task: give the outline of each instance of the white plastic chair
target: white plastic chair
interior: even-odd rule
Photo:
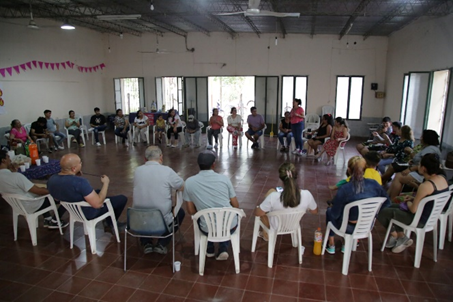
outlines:
[[[267,228],[261,221],[260,217],[256,216],[255,219],[251,251],[255,253],[257,239],[259,234],[259,229],[260,227],[268,233],[268,267],[272,269],[277,236],[280,235],[290,234],[292,239],[292,246],[298,248],[298,256],[299,264],[302,264],[303,249],[302,246],[302,239],[300,221],[306,211],[294,211],[281,210],[283,211],[278,211],[267,213],[269,220],[276,219],[277,229],[272,229],[272,222],[270,228]]]
[[[344,246],[344,252],[342,270],[342,275],[347,275],[348,273],[351,252],[356,250],[357,244],[357,240],[360,239],[368,238],[368,270],[372,272],[372,230],[377,212],[386,199],[383,197],[373,197],[352,202],[346,205],[343,212],[343,220],[340,229],[338,229],[330,222],[328,222],[322,249],[322,255],[324,255],[329,236],[331,230],[339,236],[343,237],[345,241]],[[352,234],[347,234],[346,232],[349,221],[349,216],[350,210],[354,207],[358,207],[358,219]]]
[[[350,139],[350,133],[348,129],[348,134],[346,138],[347,139],[342,140],[339,145],[335,154],[334,159],[334,164],[336,165],[338,161],[339,152],[341,151],[343,156],[343,163],[345,166],[346,162],[345,151],[345,147],[347,143]]]
[[[224,147],[223,146],[223,131],[224,127],[221,127],[220,130],[220,132],[218,136],[219,144],[220,148]],[[206,135],[208,135],[208,132],[211,128],[211,126],[207,126],[206,131]],[[228,145],[229,143],[229,137],[228,139]],[[240,142],[240,145],[242,145],[242,142]]]
[[[241,130],[242,134],[243,135],[239,135],[238,138],[239,147],[242,147],[242,137],[244,134],[243,130],[242,132]],[[231,133],[228,131],[227,130],[228,134],[228,146],[230,146],[230,137],[232,140],[232,133]]]
[[[381,250],[382,252],[384,249],[389,236],[394,224],[404,229],[407,237],[410,237],[411,232],[415,232],[417,236],[416,249],[415,254],[414,267],[419,268],[421,260],[426,232],[433,231],[433,257],[435,262],[437,262],[437,242],[438,238],[437,229],[437,222],[444,207],[448,201],[451,195],[450,191],[426,197],[421,200],[419,204],[415,215],[410,225],[407,225],[399,221],[392,219],[388,227]],[[428,219],[423,227],[418,227],[422,212],[427,203],[432,201],[434,203],[432,211]]]
[[[37,245],[37,234],[36,229],[38,226],[38,217],[44,213],[51,211],[53,211],[57,220],[59,228],[60,234],[63,235],[60,221],[54,199],[52,197],[50,194],[44,196],[40,196],[35,198],[31,198],[26,196],[15,194],[7,194],[3,193],[2,197],[9,203],[13,210],[13,219],[14,241],[17,241],[17,236],[18,216],[20,215],[24,216],[28,224],[33,247]],[[46,208],[30,214],[25,209],[22,203],[25,201],[36,202],[45,198],[49,198],[50,206]]]
[[[125,231],[124,254],[124,272],[127,268],[126,264],[127,256],[127,235],[130,235],[134,237],[145,238],[158,238],[160,239],[172,236],[172,262],[173,274],[175,270],[174,264],[175,260],[175,236],[173,236],[175,232],[175,217],[173,217],[173,222],[171,228],[169,228],[160,210],[155,209],[127,208],[127,225]],[[161,235],[167,233],[169,235]]]
[[[134,142],[136,141],[136,137],[138,137],[137,140],[138,144],[139,143],[141,142],[141,138],[140,129],[137,128],[139,127],[133,126],[133,137],[132,141]],[[147,144],[149,145],[150,144],[149,133],[149,124],[146,128],[145,135]]]
[[[68,149],[70,148],[71,144],[71,142],[74,137],[73,135],[69,133],[69,130],[68,130],[65,125],[64,128],[66,131],[67,141]],[[80,135],[82,139],[84,145],[86,145],[84,130],[82,127],[79,127],[80,131],[81,129],[81,133]]]
[[[305,123],[305,129],[307,129],[309,128],[313,130],[318,129],[320,125],[320,118],[318,115],[314,114],[309,114],[305,116],[304,125]]]
[[[65,207],[69,213],[70,217],[70,248],[73,249],[74,225],[75,222],[80,222],[84,225],[84,229],[85,235],[88,235],[90,243],[91,249],[92,254],[96,254],[96,234],[95,229],[97,223],[109,217],[111,218],[112,222],[115,232],[117,242],[120,242],[119,234],[116,220],[115,215],[113,208],[109,199],[108,198],[104,200],[104,205],[102,206],[107,206],[108,210],[105,214],[90,220],[88,220],[83,212],[83,207],[92,207],[90,204],[84,201],[76,202],[70,202],[60,201],[61,205]]]
[[[328,105],[322,107],[322,116],[326,114],[331,114],[333,119],[334,117],[335,119],[335,107]]]
[[[127,138],[128,142],[132,143],[132,139],[131,139],[132,137],[130,129],[129,130],[127,133]],[[114,133],[115,140],[115,144],[119,143],[117,142],[120,141],[120,137],[115,134]],[[118,127],[114,126],[114,130],[116,130],[116,128]],[[105,143],[105,137],[104,139],[104,145]],[[99,133],[101,133],[100,131]]]
[[[204,275],[204,271],[207,246],[208,241],[213,242],[222,242],[230,240],[233,252],[235,265],[235,270],[238,275],[240,271],[239,255],[240,251],[240,223],[242,218],[246,216],[242,209],[232,208],[212,208],[208,209],[202,210],[193,215],[192,217],[194,229],[194,239],[195,255],[198,255],[199,250],[199,273],[202,277]],[[206,222],[208,230],[208,236],[204,235],[199,229],[197,221],[202,216]],[[237,217],[237,228],[232,235],[230,230],[233,228],[234,217]]]
[[[267,130],[267,126],[265,123],[263,130],[262,128],[263,133],[259,138],[259,145],[260,149],[264,149],[264,142],[265,144],[264,135],[266,128]],[[249,141],[250,141],[247,137],[247,149],[249,146]]]
[[[202,136],[202,129],[204,128],[204,124],[201,122],[199,122],[199,132],[200,130],[198,145],[201,146]],[[195,144],[194,139],[194,134],[190,134],[190,141],[188,142],[185,141],[185,132],[184,132],[180,135],[183,137],[184,143],[184,144],[188,144],[190,145],[192,141],[193,143],[194,144]],[[210,126],[208,126],[206,132],[206,134],[209,128],[210,130]],[[219,140],[220,138],[222,136],[219,136]],[[220,145],[222,144],[220,140]]]
[[[439,244],[439,250],[443,250],[444,246],[446,233],[447,229],[447,223],[448,225],[448,242],[452,242],[453,220],[453,185],[449,185],[449,189],[452,194],[449,201],[446,203],[450,202],[447,209],[443,212],[441,213],[439,218],[440,226],[440,231],[439,237],[440,235]]]
[[[47,151],[49,148],[48,139],[46,138],[37,138],[35,142],[36,143],[38,147],[38,151],[41,151],[41,146],[40,148],[41,143],[44,143],[46,146]],[[29,134],[31,138],[30,131],[31,127],[31,123],[28,123],[24,125],[25,131],[26,129],[28,136]]]
[[[92,145],[96,144],[95,143],[94,128],[90,128],[89,127],[88,132],[92,134]],[[98,138],[100,134],[102,136],[104,145],[106,145],[105,132],[105,130],[101,131],[98,131]],[[116,138],[116,135],[115,136]]]
[[[88,141],[89,139],[89,134],[88,129],[86,125],[84,125],[83,118],[82,116],[77,116],[77,117],[79,120],[80,125],[80,129],[83,130],[83,131],[86,136],[86,140]]]

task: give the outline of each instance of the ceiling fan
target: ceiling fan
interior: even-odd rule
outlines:
[[[248,5],[248,9],[244,11],[235,12],[229,13],[220,13],[215,15],[224,16],[235,15],[239,15],[243,14],[246,17],[251,17],[260,16],[267,17],[265,16],[278,17],[300,17],[300,13],[288,13],[269,11],[264,10],[260,10],[259,7],[261,0],[249,0]]]

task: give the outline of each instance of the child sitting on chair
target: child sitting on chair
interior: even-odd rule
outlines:
[[[162,115],[159,115],[156,121],[156,133],[159,144],[163,143],[162,142],[162,136],[164,132],[165,134],[165,120],[164,120]]]

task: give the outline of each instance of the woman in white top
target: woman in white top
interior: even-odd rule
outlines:
[[[148,130],[149,122],[148,118],[146,115],[145,116],[141,110],[138,110],[133,124],[134,128],[134,138],[133,140],[135,146],[136,142],[136,138],[139,134],[141,138],[141,140],[145,143],[143,144],[147,144],[146,135],[146,131]]]
[[[242,128],[242,118],[241,116],[237,114],[237,110],[236,107],[232,107],[230,113],[232,114],[227,118],[228,128],[227,126],[227,131],[232,134],[232,143],[234,150],[235,148],[236,150],[237,146],[238,137],[243,135]]]
[[[311,193],[307,190],[300,190],[297,181],[297,171],[295,166],[291,163],[283,163],[279,168],[279,177],[283,182],[283,189],[280,193],[275,189],[270,189],[261,205],[257,206],[255,211],[255,215],[261,217],[262,222],[268,227],[272,224],[272,228],[277,228],[276,221],[271,220],[269,225],[269,220],[265,213],[283,210],[294,211],[309,211],[314,214],[318,213],[317,205]],[[268,235],[264,233],[260,233],[260,237],[267,241]]]
[[[167,123],[169,127],[167,131],[167,147],[171,147],[174,148],[178,146],[178,133],[183,131],[182,130],[182,126],[181,122],[180,117],[176,112],[174,108],[173,108],[169,110],[167,119]],[[175,143],[171,144],[171,135],[174,134],[174,142]]]

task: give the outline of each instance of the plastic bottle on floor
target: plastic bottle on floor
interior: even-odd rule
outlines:
[[[314,255],[321,255],[322,247],[322,240],[323,234],[322,236],[321,228],[318,228],[315,232],[314,240],[314,244],[313,251]]]

